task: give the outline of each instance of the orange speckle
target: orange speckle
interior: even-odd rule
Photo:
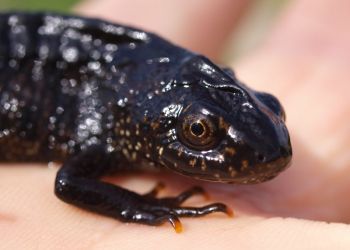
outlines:
[[[230,217],[234,217],[234,213],[232,209],[231,208],[227,208],[225,213]]]
[[[177,233],[181,233],[183,230],[182,224],[181,224],[180,220],[176,217],[170,217],[169,220],[171,224],[176,232]]]

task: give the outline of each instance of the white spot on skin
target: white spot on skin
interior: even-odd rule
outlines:
[[[178,115],[181,111],[183,108],[183,106],[178,104],[170,104],[170,105],[164,108],[163,109],[162,111],[165,116],[168,117],[178,117]]]
[[[122,151],[123,155],[128,159],[130,159],[129,151],[125,148],[123,148]]]
[[[132,152],[131,157],[131,158],[134,162],[137,158],[137,153],[136,152]]]
[[[161,146],[158,152],[160,156],[164,153],[163,152],[164,148],[162,147]]]
[[[101,64],[98,62],[89,62],[88,64],[88,68],[93,71],[99,71],[101,67]]]
[[[116,149],[111,145],[109,144],[107,147],[107,152],[111,153],[112,152]]]
[[[239,131],[235,130],[231,125],[228,130],[228,133],[227,133],[229,137],[231,137],[234,142],[238,142],[240,141],[240,137],[238,132]]]
[[[246,107],[250,109],[253,109],[253,107],[251,103],[247,102],[246,102],[242,104],[242,107]]]
[[[64,111],[65,110],[61,107],[57,107],[56,110],[56,114],[62,114]]]
[[[79,57],[78,58],[79,53],[77,49],[78,48],[72,47],[71,47],[64,49],[62,52],[62,56],[64,60],[70,63],[72,63],[77,62]]]

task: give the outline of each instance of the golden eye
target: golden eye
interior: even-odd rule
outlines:
[[[209,149],[216,141],[216,137],[217,128],[210,119],[205,117],[201,115],[190,115],[183,118],[181,130],[180,139],[188,146],[192,148],[200,150]]]

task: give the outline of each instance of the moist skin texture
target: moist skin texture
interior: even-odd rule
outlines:
[[[99,180],[101,176],[126,170],[167,168],[192,178],[211,181],[242,184],[257,183],[271,179],[287,167],[292,154],[283,108],[275,97],[265,93],[254,91],[237,80],[232,70],[219,67],[206,58],[174,45],[153,34],[132,28],[93,19],[44,13],[0,13],[0,160],[8,162],[62,162],[62,166],[57,175],[55,185],[55,193],[62,200],[80,207],[125,221],[156,225],[169,221],[177,231],[182,231],[178,216],[200,216],[213,212],[233,213],[224,204],[216,203],[201,207],[182,207],[181,203],[194,194],[206,194],[200,187],[194,187],[173,198],[158,199],[156,195],[163,185],[158,185],[149,193],[141,195]]]

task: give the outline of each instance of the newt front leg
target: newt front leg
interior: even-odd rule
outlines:
[[[205,194],[204,190],[198,187],[194,187],[182,193],[176,197],[158,198],[156,197],[159,187],[144,195],[141,195],[112,184],[104,182],[99,179],[112,162],[108,154],[103,147],[94,146],[67,160],[57,174],[55,184],[55,194],[62,200],[88,210],[119,219],[120,221],[141,223],[151,225],[158,225],[163,223],[169,221],[177,232],[182,232],[182,227],[178,217],[196,217],[205,215],[214,212],[223,212],[229,215],[233,215],[231,211],[226,205],[220,203],[216,203],[201,207],[182,207],[181,204],[187,199],[196,194]]]

